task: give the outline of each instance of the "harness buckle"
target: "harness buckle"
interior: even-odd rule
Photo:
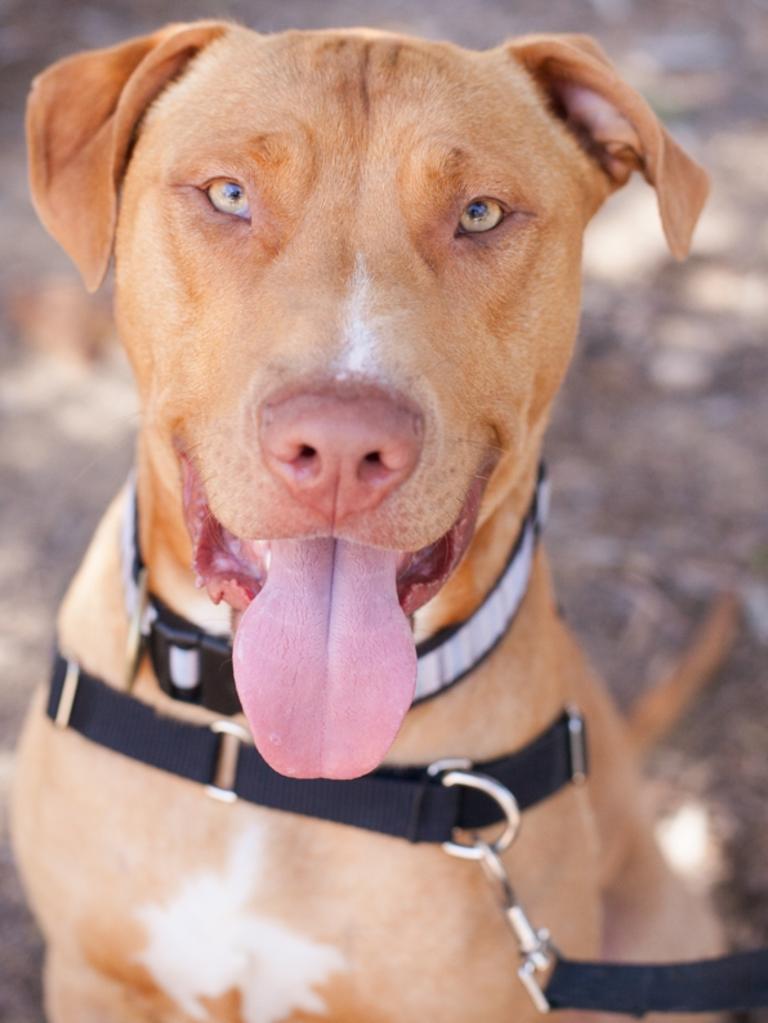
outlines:
[[[60,729],[66,729],[69,725],[73,707],[80,680],[80,666],[74,661],[68,660],[64,679],[53,723]]]
[[[205,788],[207,794],[218,801],[230,804],[236,802],[238,797],[235,787],[239,756],[242,745],[252,745],[252,739],[249,731],[243,724],[227,719],[220,719],[212,722],[209,727],[214,734],[220,737],[217,749],[212,780]]]
[[[587,757],[586,730],[584,718],[580,710],[574,705],[569,705],[566,709],[571,775],[571,782],[575,785],[582,785],[586,782],[588,765]]]

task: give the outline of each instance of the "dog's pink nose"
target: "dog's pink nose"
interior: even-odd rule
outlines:
[[[301,393],[281,400],[265,402],[261,415],[261,442],[264,459],[271,472],[286,484],[293,495],[334,524],[374,507],[409,477],[418,462],[422,448],[423,420],[418,412],[377,389],[348,393],[336,386],[325,390]]]

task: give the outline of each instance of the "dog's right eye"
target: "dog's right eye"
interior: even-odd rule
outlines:
[[[205,191],[212,205],[220,212],[234,215],[243,219],[250,219],[250,210],[247,195],[244,187],[236,181],[222,179],[213,182],[206,187]]]
[[[504,209],[496,200],[489,198],[476,198],[464,208],[461,216],[458,230],[460,234],[471,234],[487,232],[496,227],[504,219]]]

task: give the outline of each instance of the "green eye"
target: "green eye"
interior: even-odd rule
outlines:
[[[207,186],[206,192],[211,203],[220,212],[234,215],[247,220],[250,216],[250,209],[245,188],[237,182],[229,180],[217,180]]]
[[[465,207],[460,218],[460,233],[479,233],[491,230],[499,224],[504,216],[504,212],[500,204],[491,198],[476,198]]]

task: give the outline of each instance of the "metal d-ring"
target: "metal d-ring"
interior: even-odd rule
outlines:
[[[491,776],[473,770],[471,760],[456,758],[447,758],[435,762],[428,767],[428,775],[439,779],[441,784],[447,787],[461,786],[479,791],[495,801],[503,813],[505,825],[500,835],[492,842],[486,842],[478,839],[470,842],[463,842],[456,839],[442,843],[443,850],[453,856],[464,859],[477,861],[485,859],[488,848],[497,856],[507,850],[519,833],[521,821],[521,813],[516,799],[510,790]]]

